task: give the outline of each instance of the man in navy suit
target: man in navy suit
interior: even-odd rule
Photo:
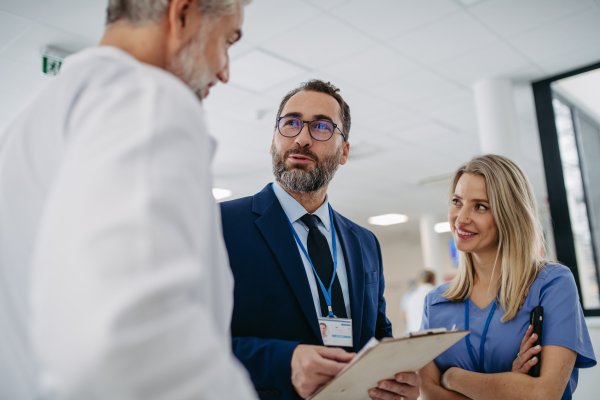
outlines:
[[[391,324],[385,315],[384,282],[380,245],[373,234],[335,212],[328,203],[327,188],[338,167],[346,163],[349,151],[350,110],[334,86],[314,79],[285,95],[279,109],[271,150],[275,180],[254,196],[221,203],[224,236],[235,281],[232,329],[234,353],[246,367],[261,398],[299,399],[307,397],[337,374],[372,337],[380,339],[392,336]],[[368,394],[372,399],[416,399],[419,395],[420,378],[414,373],[399,373],[394,380],[380,382],[379,386],[370,390]],[[347,329],[344,333],[322,335],[321,323],[335,329]],[[338,347],[326,347],[328,343]]]

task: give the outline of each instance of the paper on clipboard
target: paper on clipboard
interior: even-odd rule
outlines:
[[[409,337],[379,341],[373,337],[350,363],[333,379],[308,398],[307,400],[363,400],[368,398],[368,390],[376,386],[379,381],[386,379],[394,379],[394,375],[399,372],[413,372],[419,370],[469,333],[469,331],[453,331],[416,335]]]

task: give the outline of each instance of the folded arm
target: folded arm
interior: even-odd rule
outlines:
[[[421,399],[426,400],[464,400],[469,398],[454,391],[442,387],[440,381],[441,375],[439,370],[433,361],[432,361],[420,370],[418,373],[422,380],[421,391]]]
[[[535,378],[522,373],[512,372],[493,374],[485,374],[468,371],[458,368],[451,368],[445,372],[441,382],[444,388],[455,391],[475,400],[499,400],[508,398],[517,400],[521,399],[534,400],[538,399],[542,400],[561,399],[575,364],[577,354],[572,350],[559,346],[542,346],[542,360],[540,378]]]

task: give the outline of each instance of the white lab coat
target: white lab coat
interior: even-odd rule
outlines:
[[[32,398],[40,393],[57,393],[68,399],[243,399],[256,398],[248,374],[232,354],[229,330],[233,301],[233,281],[221,233],[219,210],[211,194],[210,162],[215,150],[215,141],[207,134],[202,109],[193,92],[171,74],[140,62],[114,47],[91,48],[68,58],[60,74],[0,137],[0,342],[4,342],[0,355],[0,398]]]

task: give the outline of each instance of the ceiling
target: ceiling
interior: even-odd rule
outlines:
[[[431,212],[444,220],[446,185],[443,179],[463,162],[480,152],[472,86],[477,79],[499,76],[511,77],[515,83],[515,102],[519,116],[525,167],[542,202],[546,195],[532,95],[527,82],[600,61],[600,0],[254,0],[246,9],[243,39],[231,49],[231,83],[215,87],[205,103],[210,129],[221,143],[214,163],[215,187],[233,190],[233,197],[252,195],[272,180],[269,151],[272,137],[275,114],[282,96],[301,82],[317,77],[336,84],[352,109],[351,160],[339,170],[329,190],[333,207],[358,223],[366,225],[368,216],[391,213],[408,214],[408,224],[372,228],[379,235],[418,230],[418,215]],[[0,0],[0,131],[9,124],[18,112],[51,78],[41,77],[39,49],[48,44],[72,52],[97,43],[102,35],[106,0]]]

